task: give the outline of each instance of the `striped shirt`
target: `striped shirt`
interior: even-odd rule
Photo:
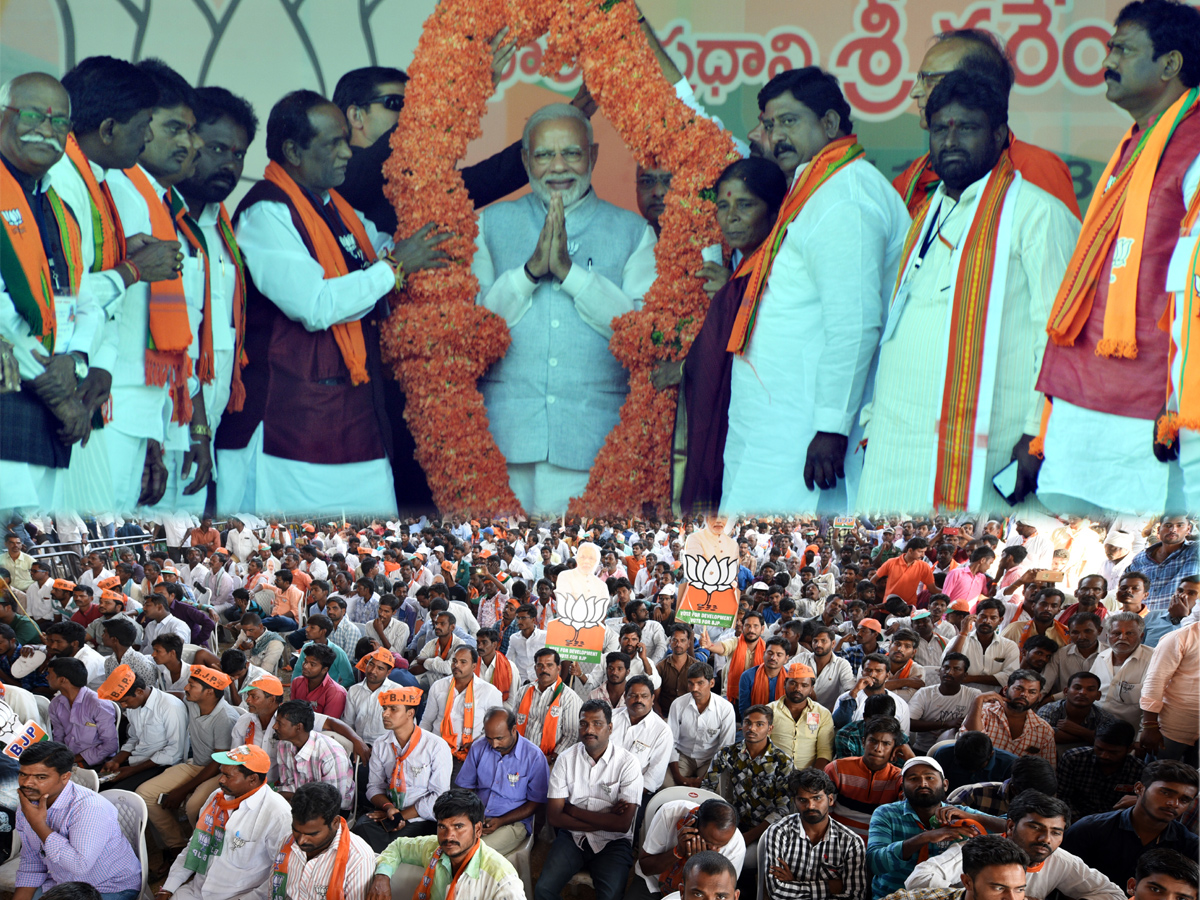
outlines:
[[[1031,710],[1027,713],[1022,733],[1013,737],[1001,703],[997,701],[984,702],[981,714],[981,731],[990,738],[995,749],[1007,750],[1018,756],[1039,755],[1052,765],[1056,765],[1057,755],[1053,729],[1047,721]],[[967,731],[965,720],[958,733],[962,734]]]
[[[1150,553],[1161,547],[1161,542],[1157,542],[1136,555],[1130,564],[1129,571],[1141,572],[1149,578],[1150,582],[1144,604],[1150,610],[1166,610],[1181,579],[1186,575],[1195,575],[1200,573],[1200,565],[1198,561],[1196,541],[1185,541],[1183,545],[1161,563],[1155,562]]]
[[[298,751],[290,741],[280,740],[277,745],[279,781],[279,790],[285,792],[295,792],[301,785],[314,782],[323,782],[335,785],[339,789],[342,799],[342,809],[350,809],[353,802],[355,785],[352,767],[345,750],[336,741],[321,733],[315,731],[310,733],[306,744]]]
[[[286,900],[325,900],[331,881],[336,861],[336,855],[342,839],[341,830],[335,820],[334,841],[322,852],[312,859],[308,859],[303,850],[293,846],[290,854],[286,887]],[[365,897],[373,880],[376,858],[376,854],[365,840],[347,830],[346,837],[351,841],[342,886],[343,896],[349,900]]]
[[[455,885],[454,900],[525,900],[524,886],[512,864],[502,855],[482,841]],[[425,869],[438,846],[438,836],[432,835],[424,837],[401,838],[395,839],[380,856],[376,865],[375,874],[390,877],[402,863]],[[436,867],[428,895],[431,900],[444,900],[453,875],[450,860],[443,855]]]
[[[809,900],[834,896],[828,888],[829,880],[842,881],[842,891],[835,896],[846,900],[866,900],[870,881],[867,873],[865,847],[855,832],[830,817],[824,838],[815,844],[810,841],[804,831],[801,816],[794,814],[770,827],[764,835],[767,848],[767,858],[773,866],[780,858],[787,863],[794,877],[792,881],[782,882],[775,878],[769,868],[766,877],[768,896],[774,900]]]
[[[880,772],[872,772],[864,763],[862,757],[848,757],[832,761],[825,769],[837,788],[837,800],[830,812],[831,818],[848,828],[866,841],[872,816],[875,810],[885,804],[889,804],[901,797],[901,769],[889,763]]]

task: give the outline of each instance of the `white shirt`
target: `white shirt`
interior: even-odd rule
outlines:
[[[1100,691],[1102,698],[1099,704],[1106,712],[1131,724],[1140,732],[1142,715],[1140,703],[1142,685],[1155,650],[1142,644],[1135,649],[1121,666],[1116,667],[1113,658],[1114,651],[1110,648],[1100,652],[1092,663],[1091,670],[1100,680]]]
[[[289,802],[265,784],[232,811],[226,825],[226,835],[221,854],[213,857],[205,874],[194,874],[184,867],[187,853],[181,853],[174,862],[162,889],[177,895],[186,880],[188,896],[213,900],[265,900],[270,896],[270,874],[277,854],[284,841],[291,835],[291,808]]]
[[[415,805],[420,819],[434,822],[433,805],[439,796],[451,787],[452,753],[448,744],[436,733],[415,729],[409,743],[419,736],[419,742],[402,764],[405,778],[404,808]],[[366,794],[369,799],[387,792],[397,758],[405,753],[406,748],[400,746],[393,732],[388,731],[372,745]]]
[[[939,740],[953,738],[974,699],[982,691],[966,685],[961,685],[957,694],[942,695],[939,684],[918,689],[910,700],[908,712],[911,719],[926,719],[946,723],[942,731],[923,731],[910,733],[914,751],[921,753],[927,751]],[[910,732],[910,727],[903,727],[906,733]]]
[[[551,772],[547,794],[548,800],[565,799],[575,806],[588,811],[607,812],[619,801],[623,800],[635,807],[642,804],[643,780],[639,763],[633,755],[610,740],[607,748],[597,761],[592,759],[582,743],[577,743],[561,752]],[[632,840],[635,815],[627,830],[621,833],[598,830],[583,832],[570,832],[577,846],[582,847],[585,840],[594,852],[600,852],[609,842],[623,838]]]
[[[425,731],[440,735],[448,696],[452,689],[454,694],[450,712],[451,727],[458,741],[454,749],[461,749],[465,740],[467,744],[483,734],[484,722],[488,708],[504,706],[500,691],[477,675],[472,677],[473,705],[472,734],[464,733],[464,719],[466,708],[466,691],[458,691],[451,675],[434,682],[430,687],[424,715],[420,724]]]
[[[271,761],[271,768],[268,774],[268,781],[275,783],[278,777],[277,760],[277,749],[278,739],[275,734],[276,715],[273,715],[267,725],[263,726],[257,715],[247,712],[239,717],[238,721],[234,723],[231,735],[231,746],[240,746],[250,744],[261,747],[268,755]],[[316,725],[313,730],[320,730]]]
[[[241,531],[230,529],[226,537],[226,550],[241,563],[245,563],[257,549],[259,542],[248,526]]]
[[[1087,898],[1091,900],[1125,900],[1125,893],[1104,875],[1088,866],[1076,856],[1060,848],[1049,856],[1039,871],[1027,873],[1026,890],[1029,897],[1046,898],[1057,890],[1067,897]],[[918,864],[904,884],[907,889],[955,887],[961,883],[962,865],[962,843],[950,845],[947,850]]]
[[[55,614],[51,594],[54,578],[47,578],[43,585],[39,586],[36,581],[31,583],[25,592],[25,604],[27,614],[35,620],[51,620]]]
[[[75,658],[83,662],[88,669],[88,686],[94,689],[105,680],[105,657],[89,645],[84,644],[79,651],[75,654]]]
[[[519,691],[521,680],[511,660],[499,653],[495,653],[491,664],[484,663],[481,655],[479,662],[479,677],[494,686],[497,666],[507,665],[510,672],[510,682],[509,697],[503,700],[505,707],[515,710],[516,706],[516,701]]]
[[[418,655],[418,659],[424,662],[426,672],[440,677],[450,675],[450,661],[457,647],[465,645],[463,641],[456,632],[452,632],[450,646],[445,659],[438,655],[438,649],[439,639],[435,637],[425,643]]]
[[[613,731],[611,740],[630,752],[639,762],[643,774],[644,788],[652,792],[659,790],[663,783],[674,743],[674,737],[668,725],[659,715],[652,711],[636,724],[632,724],[627,707],[622,707],[613,711]]]
[[[734,743],[736,728],[734,708],[730,702],[713,691],[708,704],[702,713],[698,708],[695,700],[690,693],[676,698],[669,710],[667,722],[674,739],[670,761],[677,761],[681,755],[692,758],[703,767],[709,763],[720,749]]]
[[[516,668],[522,682],[532,683],[536,681],[534,669],[534,657],[537,652],[545,647],[546,633],[544,629],[535,629],[527,640],[519,631],[513,633],[509,641],[509,648],[506,656]]]
[[[850,689],[856,682],[850,662],[843,657],[831,654],[825,667],[816,676],[812,698],[819,704],[832,711],[836,706],[836,700],[844,692]]]
[[[348,690],[345,709],[341,719],[358,734],[366,744],[372,744],[387,732],[382,720],[382,708],[378,700],[379,694],[386,690],[390,690],[395,683],[385,678],[377,689],[372,691],[365,681],[358,682]]]
[[[647,855],[656,855],[678,846],[678,823],[699,804],[691,800],[683,799],[664,803],[655,814],[653,819],[647,824],[641,848]],[[744,838],[740,830],[734,829],[732,839],[716,851],[730,861],[738,873],[742,870],[746,849]],[[635,866],[635,871],[645,882],[652,895],[662,892],[658,876],[644,874],[639,860]]]
[[[1013,641],[995,634],[986,652],[974,633],[965,638],[961,652],[968,657],[970,664],[968,670],[969,675],[985,674],[994,676],[1001,686],[1007,685],[1008,676],[1019,668],[1020,652],[1018,645]],[[942,657],[951,652],[956,640],[950,639]]]
[[[1075,673],[1089,671],[1098,658],[1103,647],[1098,645],[1090,657],[1084,658],[1075,644],[1069,643],[1057,651],[1046,666],[1043,674],[1046,680],[1044,695],[1047,698],[1054,694],[1060,694],[1064,691],[1071,676]]]
[[[325,900],[332,878],[338,849],[342,841],[341,827],[335,829],[333,843],[311,861],[302,850],[293,844],[289,858],[286,891],[286,900]],[[376,854],[368,843],[347,829],[346,835],[350,842],[349,854],[346,862],[343,886],[344,896],[352,900],[365,896],[373,879],[376,860]]]
[[[131,752],[128,762],[131,766],[151,758],[156,765],[170,766],[183,762],[188,754],[188,715],[184,702],[178,698],[157,689],[151,689],[150,696],[141,708],[125,710],[125,715],[129,723],[128,736],[120,750]]]
[[[456,620],[456,626],[464,629],[469,634],[473,636],[478,632],[480,626],[476,618],[467,605],[459,601],[453,600],[448,603],[448,611],[454,615]]]
[[[97,585],[98,582],[106,579],[112,577],[115,573],[103,567],[99,575],[95,575],[89,567],[81,575],[76,583],[79,585],[90,587],[93,591],[93,599],[98,601],[101,590]]]
[[[896,711],[895,718],[899,721],[901,729],[906,734],[910,732],[910,710],[909,705],[903,697],[890,690],[884,692],[895,701]],[[860,721],[863,717],[867,696],[865,691],[860,691],[853,700],[856,705],[851,721]],[[835,704],[833,710],[844,700],[850,699],[849,690],[840,694]]]
[[[185,644],[191,643],[191,632],[188,625],[172,614],[168,613],[161,621],[147,621],[144,630],[144,645],[149,647],[158,636],[169,633],[177,634]]]

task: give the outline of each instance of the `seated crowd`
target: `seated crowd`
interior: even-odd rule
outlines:
[[[1196,897],[1199,577],[1190,521],[1171,515],[1156,522],[1057,520],[856,522],[849,528],[809,519],[731,522],[740,550],[734,628],[692,626],[675,612],[686,582],[681,545],[701,522],[601,521],[588,526],[487,521],[249,528],[238,518],[223,532],[202,520],[173,555],[156,550],[153,536],[119,558],[97,549],[74,582],[49,577],[34,522],[13,523],[0,564],[0,730],[7,742],[29,720],[49,734],[2,767],[17,781],[14,808],[0,807],[20,839],[15,900],[34,900],[84,880],[103,898],[134,898],[142,887],[142,865],[121,832],[113,790],[141,796],[163,865],[150,875],[158,898],[386,899],[407,883],[423,898],[558,898],[577,873],[588,873],[597,898],[811,898]],[[560,575],[589,567],[609,586],[602,664],[568,662],[547,641]],[[72,779],[83,768],[100,776],[99,795]],[[44,721],[35,699],[51,698]]]

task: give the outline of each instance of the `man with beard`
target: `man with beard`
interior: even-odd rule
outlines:
[[[836,704],[839,697],[855,685],[856,681],[849,661],[833,653],[834,642],[836,633],[832,628],[819,624],[812,632],[811,642],[816,680],[814,686],[814,698],[823,707],[831,710]]]
[[[1007,750],[1019,756],[1037,754],[1054,766],[1057,758],[1054,732],[1049,723],[1032,711],[1043,693],[1045,678],[1038,673],[1027,670],[1017,670],[1009,677],[1007,686],[1003,692],[985,692],[975,697],[959,732],[980,731],[988,735],[995,748]]]
[[[729,664],[725,672],[727,697],[730,703],[738,704],[741,679],[743,673],[762,663],[765,651],[765,645],[761,638],[766,624],[761,613],[754,611],[743,614],[740,635],[716,642],[711,641],[706,628],[699,631],[700,648],[729,659]]]
[[[517,872],[506,858],[482,840],[485,820],[484,804],[474,792],[459,788],[453,788],[441,794],[431,806],[437,829],[436,835],[398,838],[383,851],[376,864],[375,874],[364,900],[389,900],[392,896],[392,876],[401,863],[424,868],[421,894],[427,900],[524,900],[525,891]]]
[[[813,670],[805,664],[791,663],[784,670],[784,693],[769,705],[773,715],[771,741],[790,758],[794,769],[811,768],[822,769],[833,759],[834,727],[830,712],[812,699],[815,677]]]
[[[362,898],[372,880],[375,867],[375,853],[365,841],[350,832],[347,822],[340,814],[340,798],[336,788],[326,783],[310,783],[301,786],[291,799],[291,835],[283,844],[276,857],[269,882],[273,896],[295,900],[312,900],[338,894],[350,898]]]
[[[888,659],[881,654],[872,654],[864,659],[861,676],[851,689],[839,696],[833,710],[833,724],[837,728],[864,717],[864,706],[869,697],[887,694],[894,700],[896,707],[896,717],[903,732],[908,733],[910,729],[910,715],[908,703],[899,695],[884,686],[888,675]]]
[[[1019,648],[1033,635],[1041,635],[1051,639],[1061,647],[1067,647],[1068,641],[1067,629],[1056,621],[1065,599],[1063,592],[1057,588],[1047,587],[1033,593],[1032,608],[1027,598],[1024,607],[1030,611],[1031,619],[1024,621],[1014,621],[1004,629],[1001,636],[1015,642]]]
[[[1020,465],[1010,502],[1021,502],[1035,488],[1038,462],[1027,450],[1040,425],[1042,398],[1034,391],[1050,300],[1060,284],[1079,231],[1079,222],[1061,201],[1023,179],[1010,159],[1007,98],[1002,85],[961,69],[945,76],[929,97],[925,110],[929,124],[931,161],[942,180],[909,229],[904,261],[880,344],[873,400],[863,415],[870,447],[865,461],[858,504],[871,509],[921,508],[988,509],[1002,505],[990,483],[1014,459]],[[940,385],[941,390],[913,392],[912,384]],[[929,349],[931,337],[939,352],[914,353],[914,347]]]
[[[884,687],[894,692],[908,703],[916,691],[928,685],[923,668],[915,658],[920,641],[915,631],[907,628],[900,628],[892,637],[887,654],[889,669]]]
[[[491,432],[506,459],[511,489],[527,512],[562,512],[570,498],[584,492],[596,454],[616,422],[628,388],[628,374],[609,349],[613,319],[638,308],[654,279],[654,232],[640,216],[600,200],[590,186],[598,149],[589,119],[574,106],[554,103],[535,112],[525,123],[521,154],[533,191],[526,197],[488,207],[481,216],[472,269],[480,284],[479,303],[505,320],[513,339],[506,353],[481,379],[480,389],[486,402]]]
[[[766,641],[762,662],[758,665],[748,668],[742,673],[739,683],[738,706],[739,710],[746,710],[756,705],[765,705],[773,702],[782,697],[784,686],[784,678],[783,671],[789,655],[787,641],[779,637],[773,637]]]
[[[1122,884],[1128,881],[1141,855],[1149,848],[1174,850],[1195,861],[1199,849],[1196,835],[1189,831],[1179,820],[1196,800],[1199,780],[1195,768],[1174,760],[1159,760],[1146,766],[1134,787],[1136,799],[1132,806],[1081,818],[1069,828],[1063,842],[1063,847],[1116,883]]]
[[[770,831],[766,838],[768,867],[766,877],[768,896],[774,900],[808,900],[816,891],[815,885],[824,882],[829,895],[855,900],[866,900],[869,885],[865,849],[857,834],[832,818],[829,813],[836,794],[835,785],[826,773],[815,767],[794,772],[788,784],[796,812]]]
[[[101,900],[131,900],[139,895],[142,871],[137,857],[122,832],[116,809],[93,792],[71,782],[74,755],[64,744],[47,741],[32,745],[22,754],[17,779],[20,808],[15,825],[21,839],[20,864],[15,880],[14,899],[29,900],[63,882],[82,881],[94,885]]]
[[[952,739],[964,719],[974,698],[981,692],[977,689],[962,686],[969,669],[969,661],[962,653],[947,654],[941,663],[939,684],[923,687],[915,692],[910,701],[911,726],[913,747],[919,753],[927,753],[938,740]]]
[[[971,819],[983,827],[1001,831],[1005,822],[968,807],[952,807],[945,804],[947,783],[940,765],[930,756],[916,756],[906,762],[901,772],[903,799],[880,806],[871,817],[867,845],[867,857],[874,876],[872,883],[872,897],[882,897],[900,888],[919,862],[943,853],[952,841],[981,836],[976,825],[962,823],[962,819]]]
[[[662,785],[675,739],[669,726],[652,708],[654,693],[649,678],[643,675],[630,676],[625,685],[624,705],[613,711],[613,742],[631,752],[639,762],[642,770],[644,787],[643,806]]]
[[[1101,618],[1093,612],[1081,612],[1073,615],[1067,623],[1069,644],[1056,652],[1044,673],[1047,680],[1047,698],[1052,699],[1060,698],[1070,679],[1076,674],[1089,671],[1099,656],[1099,637],[1103,628]]]
[[[452,779],[458,772],[481,728],[484,710],[504,705],[499,690],[474,673],[479,654],[475,647],[459,646],[450,658],[450,675],[433,681],[428,692],[428,700],[421,723],[424,731],[440,734],[450,746],[454,759]]]
[[[1143,644],[1144,621],[1138,614],[1122,611],[1110,615],[1104,620],[1109,648],[1101,651],[1091,666],[1091,671],[1100,677],[1101,705],[1106,712],[1140,729],[1141,721],[1140,697],[1145,676],[1154,654],[1154,649]]]
[[[1013,842],[1028,856],[1030,864],[1027,869],[1026,896],[1030,898],[1049,898],[1057,892],[1059,897],[1087,900],[1123,900],[1125,895],[1117,885],[1074,855],[1060,848],[1071,813],[1063,801],[1034,790],[1027,790],[1020,794],[1008,809],[1004,836]],[[946,851],[919,864],[904,884],[910,890],[951,887],[957,883],[963,868],[964,844],[953,844]]]
[[[1021,655],[1019,668],[1031,670],[1044,674],[1047,668],[1055,658],[1059,648],[1056,642],[1045,636],[1036,634],[1028,638],[1021,650]]]
[[[952,652],[965,654],[970,662],[969,673],[964,683],[986,685],[990,688],[1003,684],[1011,673],[1017,670],[1019,664],[1020,650],[1013,641],[995,634],[1005,613],[1005,605],[1002,601],[990,599],[980,601],[974,614],[965,616],[959,624],[957,636],[949,643],[943,656]]]

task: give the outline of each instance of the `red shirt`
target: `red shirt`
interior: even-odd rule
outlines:
[[[338,718],[343,716],[347,698],[347,690],[331,678],[327,673],[320,685],[314,690],[309,690],[307,678],[300,676],[291,681],[290,699],[307,700],[314,705],[315,712]]]
[[[71,621],[79,624],[86,628],[103,614],[97,603],[93,602],[85,611],[78,611],[71,616]]]

